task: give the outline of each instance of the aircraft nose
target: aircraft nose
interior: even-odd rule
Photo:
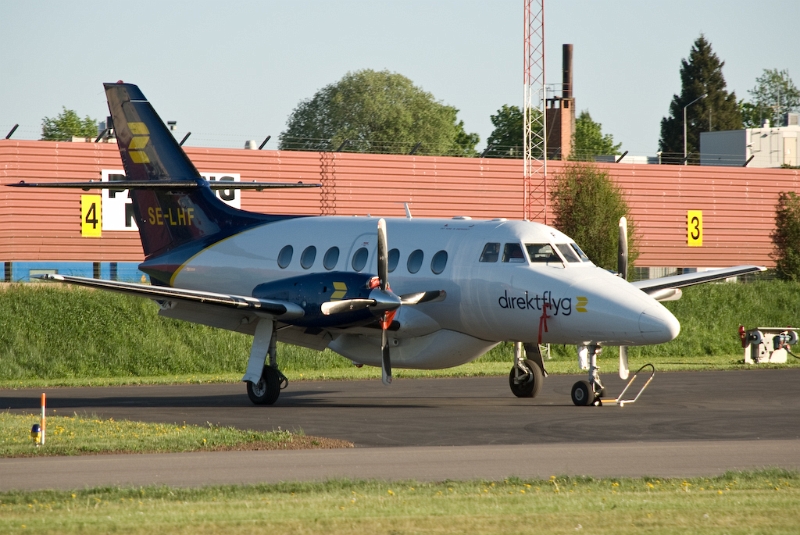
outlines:
[[[647,344],[655,344],[669,342],[677,337],[680,331],[680,323],[667,309],[662,306],[648,308],[640,314],[638,323],[640,333]]]

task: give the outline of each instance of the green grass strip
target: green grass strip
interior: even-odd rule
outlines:
[[[179,534],[256,533],[396,534],[409,533],[492,533],[515,534],[546,533],[605,533],[619,535],[646,533],[748,534],[757,533],[797,533],[800,522],[796,513],[800,496],[800,473],[780,470],[728,473],[719,477],[682,479],[638,478],[597,479],[554,476],[546,480],[509,479],[502,481],[480,481],[425,483],[333,480],[321,483],[290,483],[244,486],[220,486],[200,488],[149,487],[0,493],[0,533],[175,533]]]
[[[209,424],[205,426],[152,423],[98,418],[94,416],[48,416],[46,420],[46,438],[44,446],[36,446],[31,437],[31,427],[40,420],[37,414],[25,415],[0,412],[0,457],[97,454],[102,453],[157,453],[203,451],[271,449],[296,449],[326,447],[353,447],[348,442],[305,436],[302,432],[278,431],[251,431]]]
[[[0,286],[0,388],[126,384],[189,383],[240,381],[253,339],[249,336],[159,317],[156,305],[149,300],[111,293],[52,285],[14,284]],[[650,361],[662,370],[744,369],[743,354],[737,332],[738,326],[798,326],[800,306],[800,282],[760,281],[751,283],[718,283],[686,288],[682,300],[664,303],[682,323],[682,333],[672,343],[628,349],[632,369]],[[321,352],[279,343],[278,352],[279,367],[292,380],[377,378],[380,372],[376,368],[355,368],[350,361],[328,350]],[[447,370],[425,371],[396,370],[399,377],[507,375],[514,357],[511,343],[503,343],[473,363]],[[578,373],[575,346],[552,345],[552,359],[546,362],[549,373]],[[609,371],[617,368],[618,349],[606,347],[600,357],[600,367]],[[789,366],[800,366],[800,360],[789,357]]]

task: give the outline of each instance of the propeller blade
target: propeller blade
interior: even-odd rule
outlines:
[[[380,286],[381,290],[386,291],[388,287],[388,246],[385,220],[382,218],[378,220],[377,233],[378,233],[377,248],[378,276],[380,280]]]
[[[422,303],[440,301],[444,300],[446,296],[446,292],[443,290],[439,290],[435,291],[427,291],[401,295],[400,297],[402,305],[414,305]]]
[[[627,280],[628,262],[628,254],[627,221],[625,217],[621,217],[619,223],[618,259],[618,272],[623,279]]]
[[[382,381],[384,385],[390,385],[392,381],[392,374],[390,356],[390,350],[388,345],[387,330],[387,322],[390,323],[391,319],[388,319],[389,314],[385,314],[382,323],[381,347],[382,351]]]
[[[326,302],[321,304],[321,311],[324,315],[328,315],[361,310],[376,305],[375,299],[346,299],[348,300],[332,301]]]
[[[622,380],[627,380],[629,373],[628,363],[627,346],[620,346],[619,350],[620,354],[619,375]]]
[[[626,217],[621,217],[619,223],[618,254],[618,272],[623,279],[627,281],[628,263],[628,250],[627,227],[627,221]],[[621,379],[626,380],[629,375],[627,352],[627,346],[619,346],[620,357],[619,374]]]

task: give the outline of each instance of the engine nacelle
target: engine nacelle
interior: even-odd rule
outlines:
[[[305,311],[304,317],[284,322],[297,326],[311,325],[325,327],[360,325],[374,321],[377,317],[368,309],[364,309],[331,315],[323,315],[320,308],[324,302],[346,299],[367,299],[375,285],[375,275],[347,272],[332,272],[328,273],[312,273],[261,284],[255,287],[252,293],[253,297],[293,302]]]

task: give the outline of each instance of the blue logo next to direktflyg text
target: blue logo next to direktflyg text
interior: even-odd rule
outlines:
[[[547,290],[540,295],[537,293],[532,295],[526,290],[523,296],[509,296],[508,290],[505,290],[503,295],[499,297],[498,302],[499,306],[504,309],[510,309],[542,311],[545,305],[550,314],[568,316],[572,314],[573,308],[572,297],[554,297],[551,291]],[[575,311],[581,313],[587,311],[588,298],[582,296],[575,296]]]

